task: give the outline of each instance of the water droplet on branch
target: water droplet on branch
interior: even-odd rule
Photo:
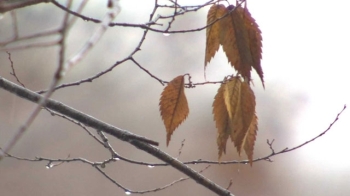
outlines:
[[[171,35],[168,33],[163,33],[163,35],[167,37]]]
[[[127,191],[125,191],[126,196],[127,195],[131,195],[131,192]]]
[[[149,165],[146,167],[150,168],[154,168],[156,166],[152,165]]]

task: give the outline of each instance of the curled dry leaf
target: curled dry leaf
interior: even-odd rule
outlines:
[[[239,77],[234,77],[224,82],[219,89],[214,101],[213,106],[214,119],[216,122],[216,126],[218,130],[217,142],[219,151],[219,160],[223,151],[225,154],[226,148],[226,143],[229,135],[239,154],[244,149],[250,162],[252,161],[255,140],[257,129],[257,118],[255,114],[255,96],[246,80],[243,83]]]
[[[256,70],[264,87],[263,72],[261,67],[262,39],[261,32],[255,20],[248,11],[247,7],[243,8],[239,5],[237,7],[230,5],[226,9],[224,5],[213,5],[210,9],[207,16],[207,25],[220,18],[222,18],[218,23],[214,23],[214,25],[208,27],[206,33],[206,42],[205,65],[212,59],[219,48],[221,44],[229,62],[248,83],[251,81],[251,71],[252,67]],[[227,13],[228,15],[223,18]]]
[[[160,110],[163,121],[166,128],[167,135],[166,140],[167,146],[168,146],[171,136],[176,128],[188,117],[189,111],[187,100],[184,91],[184,77],[185,76],[181,75],[176,77],[171,81],[169,83],[164,89],[161,95],[159,106],[160,106]]]
[[[255,20],[251,15],[247,8],[242,9],[244,8],[239,7],[239,8],[243,13],[243,17],[245,26],[247,30],[249,39],[249,46],[252,57],[253,62],[252,65],[258,74],[262,82],[263,86],[264,86],[263,72],[262,69],[261,65],[262,53],[262,39],[261,30],[260,30],[258,25]]]
[[[250,163],[250,165],[252,165],[253,157],[254,146],[256,138],[258,127],[258,119],[256,115],[257,114],[254,114],[253,118],[246,134],[245,135],[241,147],[242,145],[244,149]]]
[[[242,14],[239,10],[240,7],[234,8],[234,6],[228,6],[228,12],[232,12],[228,16],[222,19],[220,23],[221,27],[220,38],[220,42],[227,57],[232,66],[237,70],[239,74],[241,74],[244,79],[250,80],[251,76],[250,72],[252,63],[253,63],[251,54],[249,46],[249,39],[248,34],[246,30]]]
[[[218,91],[214,99],[213,106],[213,112],[215,123],[216,121],[217,135],[218,155],[220,160],[222,153],[226,153],[226,144],[228,139],[231,134],[231,129],[229,123],[230,123],[229,118],[229,114],[226,108],[224,97],[225,84],[223,83],[218,90]]]
[[[218,19],[225,15],[227,10],[226,10],[225,6],[220,4],[218,5],[214,4],[210,9],[208,12],[207,19],[207,25],[212,24],[212,25],[207,28],[206,31],[206,42],[205,63],[205,67],[215,55],[215,54],[218,50],[220,45],[219,38],[220,29],[220,25],[219,21],[215,22]],[[211,23],[216,22],[213,24]]]
[[[255,97],[253,92],[247,82],[243,82],[238,78],[233,78],[227,82],[224,94],[225,103],[231,119],[231,123],[232,129],[231,139],[234,143],[240,155],[242,148],[243,138],[248,130],[253,118],[255,111]]]

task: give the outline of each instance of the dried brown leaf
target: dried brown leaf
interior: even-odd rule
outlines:
[[[231,5],[232,6],[227,7],[227,12],[231,12],[228,17],[223,18],[220,22],[220,26],[219,41],[222,46],[225,53],[230,63],[238,72],[246,80],[250,82],[251,78],[251,71],[252,67],[256,70],[264,86],[263,73],[261,65],[262,51],[262,39],[261,32],[254,18],[252,17],[247,8],[242,8],[240,5],[235,8]]]
[[[256,138],[257,131],[258,127],[257,128],[258,119],[255,113],[252,120],[252,121],[245,136],[243,140],[242,145],[250,163],[251,166],[252,164],[253,156],[254,146]]]
[[[249,38],[248,33],[245,27],[243,16],[242,7],[238,7],[230,13],[228,17],[223,18],[220,22],[220,36],[219,34],[220,43],[223,47],[223,49],[228,59],[231,64],[238,72],[238,73],[242,75],[244,79],[250,81],[251,77],[250,73],[253,60],[250,50],[249,43]],[[230,12],[234,7],[229,5],[228,12]]]
[[[184,91],[184,77],[185,76],[181,75],[176,77],[171,81],[169,83],[164,89],[161,95],[159,106],[160,106],[160,110],[163,121],[166,128],[167,136],[166,142],[168,147],[169,142],[174,131],[187,117],[189,113],[188,103]]]
[[[261,65],[262,51],[262,39],[261,30],[260,30],[258,25],[255,20],[251,15],[247,8],[243,8],[245,9],[243,11],[241,7],[239,10],[242,10],[243,13],[244,23],[248,33],[249,41],[250,52],[251,52],[253,63],[252,65],[258,74],[262,82],[263,86],[264,86],[263,72],[262,69]]]
[[[253,117],[255,114],[255,97],[253,92],[247,82],[241,82],[240,79],[233,78],[232,80],[227,83],[228,91],[224,93],[229,95],[227,96],[231,104],[226,106],[231,108],[232,124],[233,130],[231,133],[231,139],[234,143],[235,147],[240,155],[243,145],[243,141],[246,134],[251,124]]]
[[[219,152],[218,153],[219,159],[221,158],[222,154],[222,153],[226,153],[226,144],[228,139],[231,134],[231,129],[229,123],[229,115],[225,104],[224,97],[225,84],[222,84],[218,90],[218,91],[214,99],[213,105],[213,109],[214,119],[216,123],[217,133],[217,143]]]
[[[247,81],[242,82],[240,77],[234,77],[224,82],[219,89],[214,101],[213,106],[214,119],[216,122],[216,126],[218,130],[217,142],[219,151],[219,160],[223,151],[225,154],[227,140],[229,135],[239,154],[244,149],[251,163],[252,159],[257,129],[257,118],[255,112],[255,96]]]
[[[217,140],[219,161],[223,153],[226,153],[226,145],[229,135],[234,144],[239,154],[240,154],[243,148],[248,156],[249,161],[252,161],[255,140],[257,129],[257,118],[255,112],[255,97],[253,92],[247,82],[247,81],[242,82],[240,77],[234,77],[227,80],[225,79],[223,84],[219,88],[214,100],[213,107],[214,121],[215,119],[217,130]]]
[[[215,55],[215,54],[218,50],[220,45],[219,38],[220,28],[220,24],[221,23],[217,22],[210,26],[206,29],[206,42],[205,63],[205,67]],[[220,4],[219,5],[213,4],[215,5],[212,5],[208,12],[207,19],[207,25],[211,24],[212,23],[226,14],[226,10],[225,6]]]

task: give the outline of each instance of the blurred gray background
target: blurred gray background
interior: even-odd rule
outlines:
[[[348,21],[350,15],[343,1],[335,1],[336,9],[326,1],[307,1],[301,5],[294,1],[267,1],[249,0],[248,7],[263,31],[263,57],[262,66],[265,73],[266,89],[263,89],[257,74],[253,73],[259,128],[254,154],[255,158],[265,156],[271,152],[265,141],[275,139],[275,151],[300,144],[325,130],[345,104],[349,104],[348,47],[350,43]],[[53,98],[108,123],[160,142],[160,149],[176,157],[182,141],[186,139],[179,160],[184,161],[201,159],[217,161],[216,131],[211,106],[219,85],[210,84],[185,90],[191,111],[189,117],[173,134],[169,147],[165,145],[165,130],[158,109],[160,95],[164,87],[131,62],[127,62],[118,66],[111,72],[90,83],[85,83],[79,86],[65,88],[55,92]],[[250,165],[213,165],[202,174],[225,188],[232,179],[231,192],[237,196],[250,195],[273,196],[289,195],[322,196],[333,195],[344,196],[350,194],[350,160],[347,156],[349,147],[349,112],[345,111],[340,120],[328,134],[296,151],[273,157],[273,163],[262,161]],[[6,158],[0,162],[0,195],[8,196],[27,195],[86,195],[126,195],[121,190],[88,165],[80,163],[65,163],[51,169],[45,169],[47,162],[27,162]],[[52,117],[47,111],[42,111],[25,135],[10,153],[14,155],[29,158],[41,157],[56,158],[83,157],[93,161],[108,159],[109,153],[79,127],[58,117]],[[156,76],[168,81],[181,74],[190,73],[194,82],[204,82],[203,68],[205,45],[205,31],[164,36],[160,33],[149,32],[141,51],[134,56],[138,62]],[[111,27],[85,59],[71,70],[64,79],[64,83],[76,81],[97,74],[128,55],[134,49],[144,31],[137,28]],[[11,51],[17,75],[27,88],[36,91],[47,88],[57,66],[58,46]],[[150,168],[120,161],[108,165],[104,170],[118,182],[133,190],[145,190],[163,186],[185,176],[171,167],[160,167]],[[0,89],[0,147],[4,145],[27,118],[35,105]],[[49,2],[17,10],[20,35],[26,35],[59,27],[64,12]],[[122,11],[114,22],[137,23],[146,23],[154,1],[121,0]],[[78,19],[68,36],[67,59],[75,54],[83,45],[98,25]],[[215,195],[191,179],[150,195]],[[221,48],[207,68],[207,79],[211,81],[221,80],[225,76],[233,73]],[[205,25],[207,8],[177,18],[171,29],[175,30],[197,28]],[[116,151],[127,158],[143,161],[158,162],[155,158],[117,139],[109,137]],[[106,10],[106,1],[91,1],[83,11],[84,15],[95,18],[102,18]],[[0,21],[0,41],[5,41],[12,37],[10,14],[6,13]],[[0,51],[0,75],[12,81],[10,62],[5,51]],[[221,160],[245,160],[245,155],[239,158],[232,143],[228,142],[228,152]],[[205,163],[190,166],[198,171],[205,168]],[[193,5],[202,4],[206,1],[194,0],[185,2]],[[172,14],[170,10],[162,10],[161,14]],[[57,35],[41,41],[56,40]],[[78,5],[76,0],[73,9]]]

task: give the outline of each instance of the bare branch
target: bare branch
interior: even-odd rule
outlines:
[[[173,158],[156,148],[151,146],[144,142],[149,140],[131,133],[111,126],[95,119],[93,117],[87,116],[73,109],[68,107],[61,103],[52,100],[48,100],[47,107],[53,110],[94,128],[103,131],[112,135],[122,140],[130,143],[136,147],[151,154],[167,163],[168,164],[149,164],[155,166],[170,165],[176,168],[187,175],[194,179],[199,183],[218,193],[218,192],[229,195],[229,192],[222,192],[223,188],[219,187],[201,176],[199,176],[196,172],[184,165],[185,164],[235,164],[233,163],[247,164],[249,161],[229,161],[223,162],[200,160],[181,163],[181,162]],[[0,77],[0,86],[6,90],[16,94],[19,96],[34,102],[36,102],[40,99],[40,95],[38,95],[30,91],[8,81]],[[306,142],[290,149],[284,149],[280,151],[276,152],[273,151],[270,155],[260,158],[254,160],[254,162],[263,160],[267,161],[271,161],[270,158],[277,155],[297,149],[311,142],[320,137],[330,130],[344,110],[345,110],[346,106],[344,106],[343,110],[339,113],[334,121],[330,125],[327,129],[317,136],[311,139]]]
[[[110,134],[116,137],[121,140],[129,143],[141,150],[146,152],[151,155],[167,163],[178,170],[185,174],[200,184],[216,193],[220,195],[232,195],[230,192],[211,181],[189,167],[155,147],[148,144],[153,144],[157,145],[158,143],[143,137],[139,136],[127,131],[114,127],[113,126],[98,120],[81,112],[67,106],[62,103],[50,99],[49,98],[44,106],[56,112],[60,113],[80,122],[86,125]],[[20,97],[24,98],[28,100],[36,103],[43,99],[43,97],[35,93],[17,85],[5,79],[0,76],[0,87]],[[4,153],[3,151],[0,152]]]
[[[66,116],[56,112],[52,111],[47,108],[44,108],[53,116],[58,116],[73,123],[74,124],[75,124],[80,127],[85,131],[87,131],[85,132],[99,143],[102,145],[104,145],[104,142],[99,139],[90,131],[81,123],[70,118]]]
[[[201,31],[209,27],[223,18],[227,16],[233,11],[235,10],[235,8],[230,11],[230,12],[226,14],[222,17],[217,19],[211,23],[203,27],[185,30],[175,30],[171,31],[169,30],[172,22],[170,22],[167,29],[163,30],[157,29],[150,27],[152,25],[156,25],[155,21],[150,20],[144,24],[119,23],[110,23],[109,26],[117,26],[128,27],[146,29],[154,32],[170,34],[181,33],[185,33]],[[158,19],[164,19],[171,18],[171,20],[175,20],[175,17],[182,15],[189,12],[197,11],[209,5],[211,5],[217,2],[219,2],[222,0],[213,1],[215,0],[211,0],[201,5],[193,6],[179,6],[182,7],[184,11],[180,13],[176,12],[177,13],[169,16],[160,16],[156,18]],[[52,3],[63,10],[84,20],[85,21],[90,21],[96,23],[100,23],[103,21],[89,17],[83,15],[68,9],[65,7],[61,5],[56,1],[52,1]],[[178,6],[176,6],[158,5],[156,2],[155,7],[155,8],[162,7],[172,8],[177,9]]]
[[[67,106],[60,102],[49,99],[45,106],[46,107],[54,111],[62,114],[93,128],[97,130],[100,130],[112,135],[124,141],[137,140],[148,143],[154,145],[159,145],[158,142],[153,141],[149,139],[139,136],[118,128],[114,127],[111,125],[102,122],[94,118],[74,109]],[[36,103],[43,97],[29,90],[19,86],[11,82],[0,76],[0,87],[23,98]]]
[[[133,55],[134,55],[139,51],[141,50],[141,46],[142,46],[146,38],[146,36],[148,32],[148,30],[145,30],[140,40],[133,51],[127,57],[122,60],[118,61],[113,65],[107,69],[95,75],[82,80],[70,83],[63,84],[56,87],[55,90],[56,90],[67,87],[76,86],[87,82],[91,82],[96,79],[102,76],[111,71],[116,67],[121,64],[127,61],[132,59]],[[157,9],[156,6],[150,15],[150,19],[151,21]],[[42,90],[40,91],[36,92],[40,94],[47,92],[47,90]]]
[[[253,160],[253,162],[265,161],[272,162],[271,158],[280,154],[281,154],[293,151],[302,147],[309,143],[314,141],[329,131],[339,118],[340,116],[346,108],[346,105],[344,105],[343,109],[338,113],[335,119],[329,126],[329,127],[318,135],[310,139],[303,143],[291,148],[285,148],[277,152],[274,150],[273,146],[272,146],[275,140],[270,141],[268,140],[267,139],[267,143],[270,149],[271,149],[271,153],[268,155]],[[187,165],[198,164],[218,164],[222,165],[231,164],[248,164],[249,162],[248,160],[238,161],[234,160],[230,161],[223,161],[217,162],[219,161],[205,160],[200,159],[191,161],[182,162]],[[151,165],[155,167],[162,166],[167,166],[170,164],[162,163],[158,163],[142,162],[134,160],[127,159],[123,157],[120,158],[120,159],[130,163],[142,165]]]
[[[46,93],[44,97],[39,97],[41,98],[38,104],[30,115],[25,123],[17,130],[12,139],[11,138],[2,150],[6,153],[14,146],[23,134],[36,118],[40,111],[42,106],[44,106],[47,100],[53,93],[55,88],[67,71],[68,71],[84,57],[98,41],[106,30],[110,22],[119,14],[120,10],[119,1],[115,0],[117,1],[113,1],[110,11],[107,13],[105,18],[100,26],[95,32],[82,49],[66,63],[64,63],[65,51],[65,44],[66,34],[68,23],[69,13],[66,13],[62,22],[62,26],[59,32],[60,32],[61,38],[58,42],[60,47],[59,54],[59,60],[58,67],[50,84],[49,89]],[[68,10],[72,4],[72,0],[69,0],[67,4]],[[0,161],[4,154],[0,152]]]
[[[51,1],[52,0],[4,0],[0,1],[0,13],[2,13],[16,9],[24,7],[41,3],[47,3]]]
[[[125,187],[112,178],[100,168],[96,166],[93,167],[98,171],[110,181],[117,186],[125,191],[126,194],[145,194],[147,193],[160,191],[170,187],[178,183],[190,179],[188,178],[181,178],[170,183],[164,186],[153,189],[147,190],[141,190],[137,191],[129,189]]]
[[[60,42],[58,41],[53,41],[51,42],[37,43],[25,45],[21,45],[17,46],[4,48],[0,48],[0,51],[9,51],[22,50],[32,48],[39,48],[50,47],[58,44]]]
[[[56,30],[51,30],[38,33],[33,34],[31,35],[20,37],[13,36],[13,38],[9,40],[4,42],[0,42],[0,46],[3,47],[9,44],[17,42],[31,39],[40,38],[57,34],[60,30],[61,29],[54,29]],[[8,48],[5,50],[9,50]],[[56,42],[55,44],[57,44]],[[14,33],[15,35],[15,32]]]
[[[44,162],[42,161],[48,162],[45,167],[48,169],[55,167],[67,162],[81,162],[92,166],[110,181],[117,186],[122,189],[127,193],[139,194],[143,194],[147,193],[160,191],[170,187],[176,184],[190,179],[189,177],[183,178],[181,178],[161,187],[153,188],[155,189],[143,190],[132,190],[122,185],[115,180],[100,168],[104,168],[107,163],[112,163],[112,161],[116,162],[116,159],[108,159],[102,162],[94,162],[81,158],[77,158],[69,159],[70,155],[66,156],[68,157],[64,159],[53,159],[40,157],[36,157],[35,159],[24,158],[16,156],[6,153],[7,157],[22,161],[37,162]],[[202,173],[210,167],[208,164],[205,168],[201,169],[198,173]]]
[[[163,85],[165,84],[163,83],[169,83],[167,82],[162,80],[157,77],[150,72],[146,69],[141,66],[136,60],[133,59],[135,58],[131,58],[131,62],[132,60],[138,67],[144,71],[153,78],[155,79]]]

